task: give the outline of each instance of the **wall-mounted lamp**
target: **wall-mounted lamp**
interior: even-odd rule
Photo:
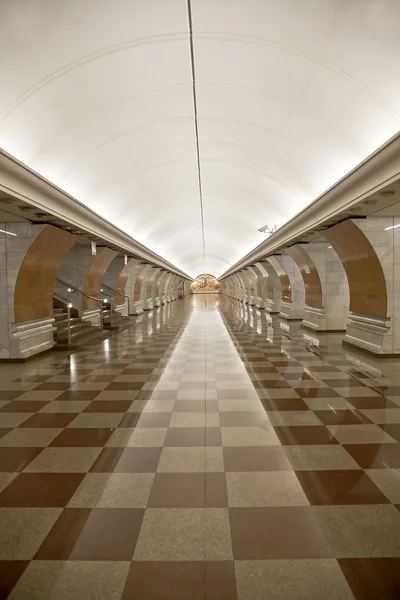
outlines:
[[[104,298],[103,301],[104,304],[108,303],[108,299]]]
[[[330,245],[329,244],[328,249],[330,249],[334,246]]]
[[[72,306],[72,303],[68,303],[67,307],[68,305],[68,308],[72,308],[73,304]]]

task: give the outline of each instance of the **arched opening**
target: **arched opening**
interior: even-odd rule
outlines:
[[[197,276],[191,285],[191,289],[193,293],[219,293],[220,289],[220,284],[214,276],[209,274],[202,274]]]

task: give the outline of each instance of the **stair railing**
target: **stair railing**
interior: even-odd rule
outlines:
[[[67,312],[67,337],[68,345],[72,344],[71,343],[71,313],[72,303],[67,299],[60,295],[56,293],[53,293],[53,297],[66,306]]]
[[[102,285],[103,289],[104,287],[113,292],[117,295],[119,295],[127,299],[127,305],[128,309],[127,314],[127,318],[131,317],[130,316],[130,296],[119,291],[106,284],[103,283]]]
[[[63,280],[59,278],[56,278],[56,281],[64,286],[68,289],[78,293],[85,297],[97,302],[99,302],[100,327],[100,330],[103,330],[104,326],[103,309],[103,298],[97,298],[93,296],[87,294],[72,284]],[[54,297],[58,294],[53,293]],[[69,302],[71,305],[70,309],[73,305]]]

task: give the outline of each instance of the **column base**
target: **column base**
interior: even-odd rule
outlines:
[[[279,316],[287,320],[299,320],[299,321],[303,320],[304,312],[303,310],[297,310],[292,303],[281,301],[281,310]]]
[[[83,322],[86,322],[93,326],[98,327],[100,327],[100,309],[90,309],[83,311],[80,316],[80,320]]]
[[[390,318],[385,318],[361,315],[353,313],[349,313],[345,338],[344,337],[343,344],[353,346],[374,355],[385,356],[399,356],[393,353],[392,335],[388,335],[390,331]]]
[[[9,357],[1,355],[1,358],[24,360],[32,356],[42,353],[47,350],[51,349],[55,345],[54,334],[56,330],[53,325],[55,319],[51,317],[20,323],[12,324],[12,338],[10,341]]]

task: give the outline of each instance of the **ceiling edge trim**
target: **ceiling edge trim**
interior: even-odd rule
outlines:
[[[90,234],[103,239],[107,243],[120,247],[122,252],[132,253],[146,261],[192,281],[191,277],[133,238],[90,209],[73,197],[0,148],[0,190],[10,195],[25,201],[40,209],[68,222],[72,225]]]

